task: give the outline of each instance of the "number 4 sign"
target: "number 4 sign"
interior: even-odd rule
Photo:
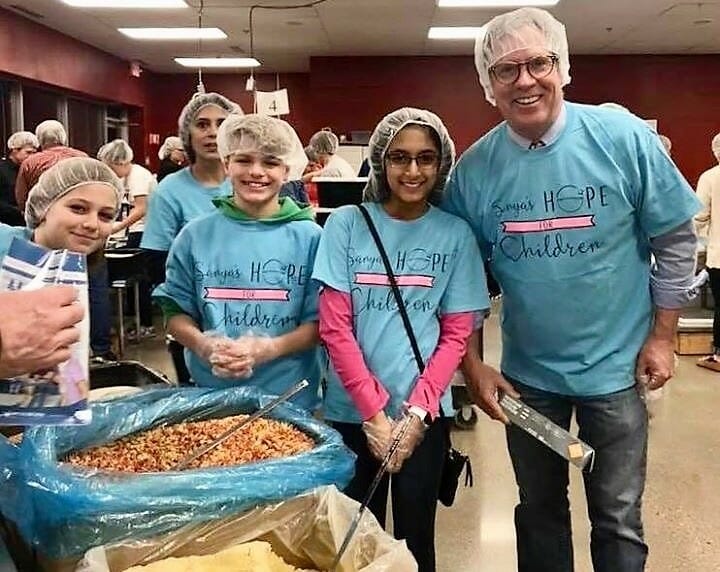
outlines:
[[[257,113],[262,115],[275,116],[285,115],[289,113],[289,107],[287,89],[282,89],[272,92],[255,91]]]

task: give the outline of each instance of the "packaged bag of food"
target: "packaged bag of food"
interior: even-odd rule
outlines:
[[[21,443],[16,446],[0,436],[0,510],[6,522],[12,525],[35,560],[28,565],[38,570],[72,570],[89,548],[130,539],[146,538],[176,530],[184,526],[227,517],[260,505],[281,501],[322,485],[334,484],[341,488],[349,482],[354,470],[354,456],[337,432],[312,417],[310,413],[290,403],[279,404],[267,417],[291,425],[313,439],[313,448],[292,456],[228,466],[159,472],[135,473],[89,469],[66,462],[73,453],[104,445],[154,429],[190,422],[218,419],[257,411],[274,398],[249,387],[232,387],[227,389],[193,388],[152,389],[138,394],[93,404],[93,419],[90,425],[33,427],[25,432]]]
[[[88,406],[89,378],[89,326],[87,269],[85,255],[64,250],[50,250],[29,241],[14,238],[0,268],[0,291],[14,290],[35,290],[50,284],[67,284],[76,288],[78,301],[85,309],[85,317],[78,327],[80,331],[80,340],[71,347],[71,356],[69,360],[50,370],[34,372],[8,379],[0,379],[0,425],[33,425],[86,424],[91,421],[91,412]]]

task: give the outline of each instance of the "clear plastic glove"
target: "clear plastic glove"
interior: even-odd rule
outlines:
[[[422,440],[427,427],[422,419],[417,415],[409,411],[405,411],[401,417],[392,423],[392,428],[391,443],[400,435],[402,435],[398,446],[390,461],[388,468],[388,473],[396,473],[400,471],[404,463],[413,453],[416,448]]]
[[[203,332],[203,337],[194,350],[197,355],[206,362],[210,363],[212,355],[221,348],[232,342],[230,339],[214,331]]]
[[[223,378],[249,378],[253,373],[253,368],[256,362],[254,355],[253,342],[246,337],[242,337],[236,340],[225,339],[225,341],[216,345],[214,350],[210,356],[209,361],[212,366],[212,373],[217,376]]]
[[[246,341],[249,346],[251,354],[254,360],[255,364],[259,365],[276,359],[277,355],[277,343],[274,338],[266,336],[247,335],[239,338],[238,342],[242,341]]]
[[[373,456],[379,461],[383,460],[390,446],[392,431],[392,425],[384,410],[380,412],[362,424],[362,428],[367,440],[368,447]]]

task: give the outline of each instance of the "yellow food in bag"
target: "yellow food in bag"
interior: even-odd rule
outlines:
[[[253,541],[229,548],[212,555],[180,557],[172,557],[143,566],[129,568],[124,572],[299,572],[296,568],[287,564],[277,555],[272,552],[272,548],[269,543],[261,541]]]

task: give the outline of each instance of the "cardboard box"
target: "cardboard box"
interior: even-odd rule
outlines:
[[[711,331],[703,330],[705,331],[680,331],[676,333],[675,346],[676,353],[680,355],[705,355],[713,353],[713,336]]]

